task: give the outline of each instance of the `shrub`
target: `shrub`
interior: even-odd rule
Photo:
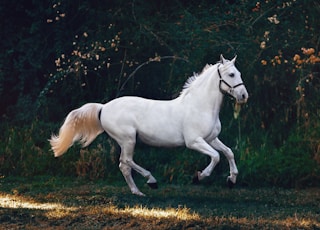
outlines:
[[[319,147],[320,143],[319,138],[315,144],[313,137],[311,137],[300,129],[296,128],[289,136],[282,146],[278,148],[270,142],[268,137],[264,137],[264,141],[260,142],[260,149],[247,142],[246,148],[241,151],[241,153],[239,164],[240,172],[240,181],[244,184],[256,186],[259,185],[270,186],[293,187],[298,187],[315,186],[319,185],[319,173],[320,169],[319,158]]]

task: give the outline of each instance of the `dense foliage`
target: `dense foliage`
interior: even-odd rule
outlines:
[[[179,93],[185,80],[194,72],[200,71],[206,63],[215,63],[222,52],[229,59],[238,54],[237,63],[250,95],[248,104],[243,107],[238,120],[233,119],[233,102],[226,98],[221,113],[223,128],[221,139],[234,150],[239,166],[241,183],[251,185],[269,185],[302,186],[318,184],[320,172],[320,125],[319,121],[320,83],[319,23],[320,5],[317,1],[305,0],[274,1],[270,0],[256,1],[243,0],[239,1],[155,1],[132,0],[128,1],[90,1],[46,0],[42,1],[28,0],[9,1],[4,0],[0,4],[2,38],[0,42],[2,49],[0,56],[0,112],[1,118],[0,167],[2,175],[21,175],[56,174],[88,177],[92,179],[119,176],[117,166],[118,148],[103,135],[91,146],[84,150],[74,147],[60,159],[53,161],[47,140],[52,132],[57,132],[59,126],[68,112],[87,102],[105,102],[122,95],[136,95],[154,99],[171,99]],[[195,170],[201,169],[208,163],[207,158],[186,149],[156,149],[138,146],[136,160],[170,182],[186,183]],[[222,162],[214,172],[224,177],[227,170],[226,162]],[[142,162],[142,156],[149,160]],[[178,153],[168,155],[168,151]]]

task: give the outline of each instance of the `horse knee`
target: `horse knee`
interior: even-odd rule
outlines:
[[[216,164],[220,162],[220,156],[221,155],[217,154],[211,157],[211,158],[214,163],[215,161],[215,165]]]
[[[227,148],[225,152],[226,156],[229,160],[233,160],[234,158],[234,154],[230,148]]]
[[[119,166],[120,170],[124,176],[128,176],[131,175],[131,167],[130,167],[127,165],[121,162],[120,162]]]

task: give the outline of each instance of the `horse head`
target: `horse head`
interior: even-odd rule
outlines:
[[[218,72],[220,80],[219,87],[221,92],[225,94],[227,94],[231,96],[235,99],[238,104],[246,103],[248,98],[248,93],[245,87],[241,77],[241,74],[235,66],[236,56],[231,60],[232,61],[225,59],[222,54],[220,57],[220,63],[218,66]]]

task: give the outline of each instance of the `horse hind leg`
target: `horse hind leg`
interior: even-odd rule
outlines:
[[[150,172],[144,169],[140,166],[135,163],[135,162],[131,160],[128,160],[124,162],[122,161],[120,162],[119,167],[130,189],[133,194],[141,196],[145,196],[145,194],[140,191],[133,180],[131,170],[133,169],[139,173],[143,176],[147,178],[148,178],[147,184],[153,189],[157,189],[158,187],[156,179],[152,176]]]
[[[143,196],[145,195],[141,192],[140,192],[134,181],[132,177],[131,170],[132,169],[139,173],[144,177],[148,178],[147,184],[152,188],[157,188],[157,182],[156,180],[149,171],[143,168],[137,164],[133,161],[133,152],[135,144],[135,139],[132,138],[131,142],[127,140],[125,144],[120,145],[121,149],[120,162],[119,167],[130,189],[132,193],[138,195]]]
[[[155,189],[159,188],[158,187],[156,179],[152,176],[151,172],[145,169],[138,165],[132,160],[128,160],[127,163],[129,166],[137,172],[141,174],[144,177],[148,179],[147,184],[148,184],[150,188]]]
[[[131,171],[131,167],[126,164],[122,162],[120,162],[119,167],[125,179],[125,180],[129,187],[132,193],[133,194],[141,196],[145,196],[137,187],[132,177]]]
[[[123,144],[121,144],[118,142],[121,148],[120,161],[119,167],[124,177],[126,182],[130,189],[133,194],[141,196],[145,196],[138,188],[135,183],[132,177],[132,168],[127,162],[133,158],[133,152],[135,144],[135,139],[133,138],[132,138],[128,140]]]

